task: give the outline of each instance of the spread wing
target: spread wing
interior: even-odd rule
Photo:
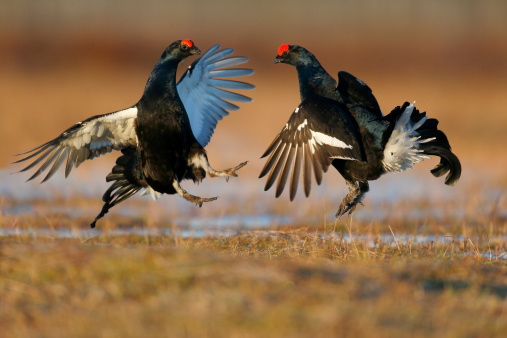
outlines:
[[[46,182],[66,160],[65,173],[66,178],[74,166],[78,167],[83,161],[94,158],[106,153],[124,148],[128,146],[137,146],[137,139],[135,131],[135,120],[137,116],[137,108],[133,107],[127,109],[107,114],[94,116],[88,119],[78,123],[69,128],[56,138],[38,147],[24,153],[17,155],[26,155],[15,163],[33,160],[28,166],[20,171],[23,172],[31,169],[41,163],[39,168],[28,180],[34,179],[51,166],[51,168],[42,182]]]
[[[376,99],[371,90],[366,83],[349,73],[341,70],[338,74],[338,80],[339,80],[337,88],[338,91],[347,103],[365,108],[376,117],[381,119],[383,115]]]
[[[305,100],[294,112],[285,126],[265,152],[262,157],[270,156],[259,177],[269,174],[265,187],[266,191],[273,185],[277,178],[276,197],[281,195],[290,174],[290,200],[293,200],[297,192],[299,177],[302,167],[305,194],[308,198],[310,192],[312,166],[316,181],[320,185],[322,178],[322,173],[326,172],[333,159],[338,159],[364,161],[365,157],[359,128],[357,123],[349,112],[334,101],[322,98]]]
[[[251,69],[244,69],[240,68],[228,69],[223,69],[248,62],[249,58],[239,56],[226,58],[233,53],[233,49],[229,48],[217,51],[221,45],[216,45],[211,48],[200,58],[195,61],[184,74],[178,83],[177,90],[188,115],[193,133],[198,142],[204,147],[208,144],[219,120],[229,114],[227,110],[238,110],[239,107],[227,101],[244,102],[252,102],[251,98],[223,89],[238,90],[250,90],[256,87],[248,83],[224,79],[236,77],[249,76],[255,72]]]

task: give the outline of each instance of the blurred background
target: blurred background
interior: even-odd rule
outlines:
[[[332,169],[325,175],[323,186],[313,190],[309,200],[300,196],[289,205],[287,191],[276,201],[273,191],[262,193],[265,181],[256,179],[265,161],[258,159],[300,102],[296,70],[291,67],[271,63],[281,43],[298,44],[312,51],[330,74],[345,70],[364,80],[373,90],[384,113],[406,101],[416,101],[417,107],[439,121],[463,167],[462,179],[454,189],[447,187],[428,172],[438,161],[431,158],[408,173],[387,175],[371,185],[371,193],[360,210],[366,218],[377,215],[383,204],[393,199],[422,198],[434,201],[439,199],[459,201],[462,211],[472,200],[485,202],[485,208],[505,208],[507,124],[507,2],[493,0],[471,1],[381,1],[271,1],[104,1],[92,0],[84,2],[19,0],[1,2],[0,7],[0,131],[0,192],[5,199],[44,198],[80,194],[97,199],[96,209],[107,186],[104,180],[118,154],[114,153],[84,164],[64,181],[63,169],[41,187],[38,183],[23,184],[29,174],[9,175],[22,167],[8,164],[16,159],[12,155],[39,145],[55,137],[72,124],[91,116],[125,108],[138,101],[153,66],[166,46],[175,40],[190,38],[203,52],[216,43],[236,49],[235,55],[248,55],[251,61],[247,65],[257,72],[246,80],[256,85],[257,89],[246,94],[255,100],[221,121],[207,149],[211,165],[217,169],[228,168],[248,159],[251,163],[239,172],[240,177],[229,182],[206,179],[199,187],[189,182],[182,184],[191,194],[220,195],[221,199],[203,208],[225,211],[232,198],[244,212],[258,212],[263,208],[288,207],[283,213],[290,214],[316,209],[331,217],[347,191],[344,180]],[[163,197],[161,202],[170,213],[187,207],[187,203],[176,197]],[[138,198],[150,204],[148,198]]]

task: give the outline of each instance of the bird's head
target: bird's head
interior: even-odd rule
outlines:
[[[315,57],[311,53],[301,46],[295,45],[282,44],[278,49],[278,53],[274,59],[273,63],[285,63],[296,67],[300,65],[310,64]]]
[[[192,55],[200,55],[201,51],[196,47],[192,40],[187,39],[183,40],[177,40],[167,47],[162,55],[161,59],[176,59],[180,61]]]

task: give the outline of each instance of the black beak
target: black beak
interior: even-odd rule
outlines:
[[[280,63],[282,62],[282,58],[278,55],[274,58],[273,63],[275,64]]]
[[[201,52],[195,45],[191,47],[190,50],[190,54],[193,55],[201,55]]]

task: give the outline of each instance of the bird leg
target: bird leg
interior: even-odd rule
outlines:
[[[208,202],[216,200],[219,197],[205,198],[204,198],[196,196],[190,194],[180,186],[178,181],[175,179],[172,184],[174,188],[178,194],[179,195],[188,201],[192,203],[194,203],[200,207],[201,207],[204,202]]]
[[[230,177],[237,177],[236,171],[240,169],[246,165],[248,161],[241,163],[235,167],[219,171],[212,168],[209,163],[206,155],[200,154],[194,157],[193,156],[191,163],[195,166],[202,168],[205,172],[209,174],[210,177],[217,177],[224,176],[227,182]]]
[[[367,182],[360,182],[359,181],[357,185],[356,182],[347,180],[346,182],[349,186],[349,192],[343,200],[336,214],[337,219],[342,216],[348,212],[349,216],[355,209],[358,203],[362,205],[362,200],[364,199],[365,195],[369,190],[369,186]]]

